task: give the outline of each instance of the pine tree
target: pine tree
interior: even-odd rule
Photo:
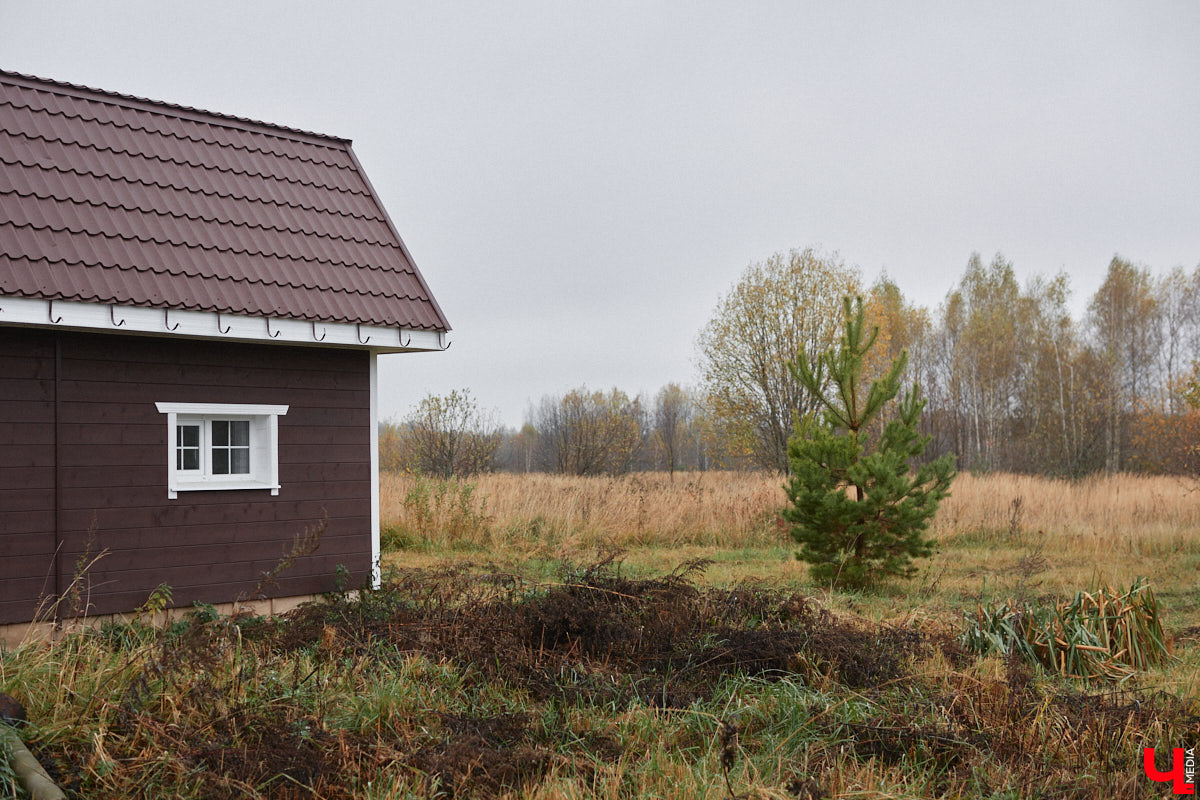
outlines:
[[[789,446],[790,479],[784,488],[792,505],[783,512],[801,549],[797,557],[811,564],[813,578],[841,587],[861,588],[887,576],[911,577],[916,571],[911,559],[930,556],[934,543],[923,536],[954,476],[953,455],[946,455],[911,471],[911,460],[922,455],[930,439],[917,433],[917,424],[925,403],[916,384],[899,399],[896,418],[889,422],[872,448],[867,440],[867,426],[899,392],[908,355],[903,352],[864,393],[864,358],[874,344],[879,329],[867,330],[862,299],[844,299],[844,330],[839,348],[828,350],[810,364],[803,356],[787,365],[795,380],[817,401],[817,411],[797,420]]]

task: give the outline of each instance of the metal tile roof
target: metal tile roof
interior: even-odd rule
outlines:
[[[448,324],[345,140],[150,100],[0,71],[0,295],[30,297],[447,331]]]

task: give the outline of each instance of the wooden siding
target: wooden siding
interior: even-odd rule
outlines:
[[[86,554],[106,553],[88,570],[79,592],[91,614],[133,610],[161,583],[171,586],[175,606],[246,598],[288,551],[297,535],[329,518],[318,552],[299,561],[261,594],[278,597],[331,591],[337,565],[345,565],[356,585],[366,579],[370,566],[370,406],[369,355],[362,351],[228,343],[0,328],[0,609],[0,623],[29,620],[38,598],[53,594],[56,581],[65,592]],[[279,419],[279,496],[265,490],[181,492],[176,500],[167,499],[167,418],[156,410],[155,402],[287,404],[290,412]],[[60,369],[54,368],[57,343]]]
[[[0,329],[0,623],[29,619],[37,598],[54,592],[55,464],[55,420],[54,339],[29,331]]]

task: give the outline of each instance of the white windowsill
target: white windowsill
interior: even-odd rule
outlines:
[[[169,490],[168,495],[169,499],[177,499],[178,492],[199,491],[252,490],[270,490],[272,496],[277,496],[281,488],[279,484],[273,485],[266,483],[254,481],[205,481],[199,480],[193,483],[177,479],[173,488]]]

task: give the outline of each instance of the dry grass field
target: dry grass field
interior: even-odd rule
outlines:
[[[1167,631],[1190,643],[1200,627],[1200,481],[1169,476],[1118,475],[1066,480],[1007,474],[960,474],[929,529],[939,548],[913,581],[890,583],[866,595],[846,595],[810,583],[778,513],[786,501],[779,476],[751,471],[678,474],[652,473],[618,477],[494,474],[463,481],[442,481],[408,475],[383,475],[381,493],[386,563],[405,566],[427,566],[464,559],[550,573],[558,562],[585,559],[617,548],[629,574],[662,574],[693,558],[712,562],[699,580],[708,585],[727,585],[747,580],[799,587],[822,598],[830,606],[887,623],[922,618],[941,626],[957,626],[964,611],[1011,598],[1064,596],[1104,584],[1129,587],[1138,576],[1147,578],[1159,597]],[[1200,667],[1184,665],[1166,677],[1173,688],[1200,698]]]
[[[1078,480],[1061,480],[1030,476],[998,474],[979,477],[962,473],[954,483],[951,497],[943,504],[932,528],[935,536],[948,539],[983,531],[1012,535],[1038,533],[1053,534],[1059,545],[1104,551],[1117,547],[1154,552],[1174,552],[1189,541],[1194,549],[1200,545],[1200,481],[1172,476],[1119,475],[1090,477]]]
[[[642,473],[621,477],[579,477],[544,474],[487,474],[464,481],[448,481],[398,474],[381,475],[381,515],[384,527],[397,526],[413,538],[440,548],[527,546],[550,542],[569,547],[713,545],[719,547],[757,546],[768,543],[784,495],[779,480],[759,473],[730,472],[681,474],[671,481],[666,473]]]
[[[410,800],[437,798],[739,800],[1137,798],[1169,796],[1170,787],[1151,783],[1141,771],[1141,749],[1193,746],[1200,722],[1200,497],[1195,482],[1128,476],[1069,482],[1005,475],[959,477],[932,528],[940,546],[914,579],[851,595],[811,583],[777,517],[784,499],[779,478],[755,473],[576,479],[552,476],[491,475],[458,482],[386,474],[383,479],[384,586],[379,590],[336,594],[277,619],[223,618],[204,607],[165,628],[119,623],[0,653],[0,689],[21,696],[31,720],[19,733],[71,798]],[[964,615],[1007,598],[1042,608],[1105,582],[1128,588],[1137,575],[1149,578],[1174,655],[1124,679],[1083,680],[969,648]],[[0,746],[0,799],[24,800]]]
[[[446,481],[392,473],[381,476],[381,510],[384,527],[397,526],[419,541],[449,549],[514,544],[513,532],[534,540],[552,538],[584,546],[607,544],[621,547],[701,545],[740,547],[768,545],[779,542],[778,511],[786,502],[780,477],[756,472],[710,472],[706,473],[643,473],[620,477],[577,477],[542,474],[489,474],[462,481]],[[1129,552],[1170,553],[1190,544],[1200,549],[1200,481],[1170,476],[1115,475],[1066,480],[1007,474],[980,475],[960,474],[931,528],[932,536],[947,543],[963,537],[1019,538],[1053,533],[1055,547],[1109,552],[1115,547]]]
[[[487,553],[492,559],[573,557],[590,550],[619,548],[660,567],[684,557],[700,555],[726,561],[732,553],[762,559],[792,548],[778,512],[786,502],[780,477],[764,473],[712,472],[685,474],[646,473],[622,477],[494,474],[458,482],[395,474],[381,476],[381,500],[385,550],[404,551],[406,564],[424,554],[437,557],[454,552]],[[929,561],[930,570],[964,574],[996,572],[1001,578],[1014,560],[1024,559],[1025,571],[1044,560],[1051,568],[1043,579],[1066,586],[1094,577],[1125,583],[1135,576],[1194,563],[1200,555],[1200,481],[1166,476],[1117,475],[1065,480],[1006,474],[982,475],[960,474],[930,527],[930,535],[940,543],[942,556]],[[797,579],[801,566],[791,563],[776,576]]]

